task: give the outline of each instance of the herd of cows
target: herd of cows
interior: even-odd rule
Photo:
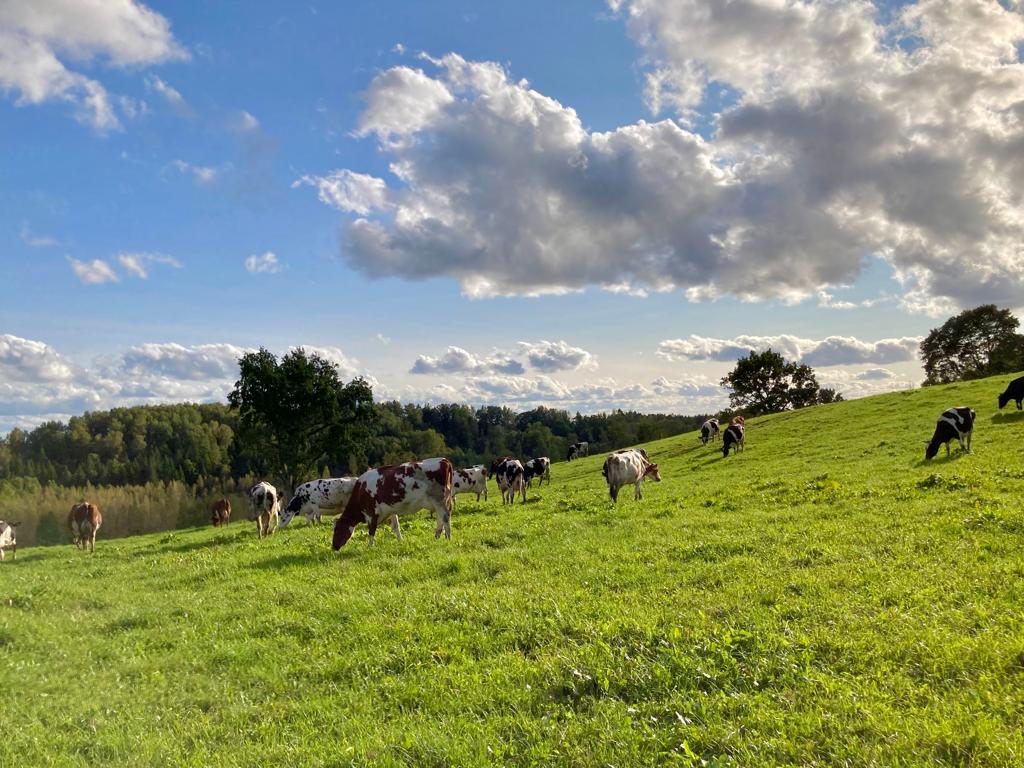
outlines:
[[[289,524],[298,514],[319,525],[323,512],[340,513],[335,520],[332,545],[337,551],[349,540],[358,524],[367,523],[371,546],[379,523],[388,520],[397,538],[401,540],[400,516],[428,509],[436,518],[435,537],[451,538],[450,522],[456,495],[469,492],[487,501],[488,479],[495,479],[505,504],[514,504],[517,493],[525,504],[527,490],[536,479],[539,487],[551,481],[549,457],[538,457],[522,462],[511,456],[494,460],[489,469],[484,464],[456,470],[448,458],[434,458],[371,469],[357,477],[317,479],[300,485],[285,506],[277,489],[266,481],[255,484],[249,491],[249,518],[256,522],[259,539]],[[641,485],[646,480],[661,482],[660,470],[644,449],[632,448],[610,453],[601,468],[613,503],[623,486],[635,485],[634,499],[642,498]],[[949,457],[951,441],[957,440],[962,450],[969,453],[976,412],[965,405],[947,409],[938,419],[931,441],[926,441],[925,459],[930,461],[944,444]],[[97,505],[84,501],[73,506],[66,521],[76,547],[94,552],[97,533],[103,521]],[[723,456],[744,451],[745,425],[743,417],[737,415],[723,432],[717,418],[708,419],[701,427],[699,438],[703,446],[717,441],[721,435]],[[1013,400],[1018,410],[1024,410],[1024,376],[1013,380],[997,400],[1000,410]],[[17,557],[16,522],[0,521],[0,561],[4,560],[4,550],[9,547]],[[210,520],[215,527],[228,523],[231,515],[231,503],[226,497],[213,503]],[[567,457],[569,461],[589,455],[589,443],[579,442],[571,446]]]

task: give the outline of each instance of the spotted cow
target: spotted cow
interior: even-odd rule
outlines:
[[[485,465],[476,465],[472,467],[454,470],[452,493],[453,497],[463,493],[475,493],[478,503],[482,494],[485,501],[488,497],[487,481],[489,473]]]
[[[334,514],[342,513],[347,505],[356,486],[357,477],[343,477],[341,478],[323,478],[302,484],[297,487],[294,494],[279,516],[278,529],[288,525],[296,515],[302,515],[313,524],[320,524],[323,510],[328,510]]]
[[[532,487],[532,482],[535,477],[538,481],[538,487],[543,485],[545,479],[550,486],[551,479],[550,476],[550,468],[551,462],[548,457],[536,457],[524,463],[524,480],[527,488]]]
[[[525,483],[525,468],[520,461],[512,457],[503,457],[492,462],[491,473],[497,483],[501,492],[503,504],[514,504],[516,493],[521,493],[522,503],[526,502]]]
[[[454,470],[452,463],[447,458],[431,458],[420,461],[372,469],[360,475],[345,510],[335,521],[332,544],[334,550],[340,549],[351,537],[357,524],[365,522],[369,529],[369,541],[372,546],[378,524],[389,517],[396,536],[401,541],[401,532],[398,517],[416,512],[425,508],[433,512],[436,518],[435,539],[443,532],[447,540],[451,538],[452,489]]]
[[[967,407],[962,406],[948,409],[938,419],[934,433],[930,441],[926,441],[926,460],[932,459],[938,452],[940,445],[945,445],[947,458],[950,454],[950,442],[954,439],[958,441],[962,450],[970,453],[971,438],[976,415],[975,411]]]
[[[80,549],[87,549],[94,554],[97,533],[102,523],[102,516],[97,506],[87,502],[73,505],[69,514],[67,523],[72,535],[73,543]]]
[[[635,500],[642,499],[641,485],[644,480],[652,480],[656,482],[661,482],[661,478],[658,465],[651,462],[646,452],[642,449],[627,449],[612,453],[607,457],[602,469],[602,473],[608,484],[610,496],[613,502],[617,502],[618,493],[623,486],[629,484],[635,484]]]
[[[280,498],[276,488],[268,482],[263,481],[251,487],[249,492],[250,520],[255,521],[257,525],[259,539],[272,534],[278,520],[280,508]]]
[[[230,500],[226,498],[221,498],[213,503],[211,510],[211,522],[214,527],[225,525],[229,522],[231,514],[231,507]]]
[[[4,552],[5,548],[11,548],[15,560],[16,558],[17,547],[16,536],[16,527],[20,525],[20,522],[7,522],[0,520],[0,561],[4,561]]]
[[[703,423],[700,432],[700,439],[703,445],[707,445],[709,441],[712,442],[718,439],[720,430],[720,426],[717,418],[710,418]]]

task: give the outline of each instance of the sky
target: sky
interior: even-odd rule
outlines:
[[[683,413],[712,412],[728,402],[719,382],[739,356],[769,347],[814,367],[821,382],[853,397],[915,386],[923,377],[916,346],[951,313],[984,303],[1024,308],[1024,4],[1018,0],[817,1],[811,0],[631,0],[493,3],[374,0],[323,3],[0,0],[0,433],[91,410],[138,403],[223,400],[237,378],[237,356],[262,346],[279,355],[301,345],[336,362],[343,377],[366,376],[377,398],[605,411],[616,408]]]

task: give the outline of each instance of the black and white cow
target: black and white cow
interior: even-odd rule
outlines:
[[[998,404],[1000,409],[1004,408],[1011,400],[1015,401],[1017,410],[1022,410],[1022,403],[1024,403],[1024,377],[1019,377],[1009,383],[1005,391],[999,395]]]
[[[11,548],[13,553],[14,559],[16,559],[17,546],[16,539],[16,527],[20,525],[20,522],[7,522],[0,520],[0,561],[4,561],[4,548]]]
[[[567,458],[568,461],[587,456],[589,455],[589,442],[585,441],[582,441],[571,444]]]
[[[946,448],[947,458],[950,454],[949,444],[953,439],[958,440],[962,450],[969,453],[974,422],[976,417],[976,412],[968,407],[962,406],[948,409],[938,419],[934,433],[930,441],[926,441],[926,460],[932,459],[938,452],[940,446],[944,444]]]
[[[517,492],[521,493],[522,502],[526,503],[525,482],[525,469],[520,461],[512,457],[504,457],[493,461],[491,469],[491,474],[495,479],[501,491],[503,504],[513,504]]]
[[[731,448],[735,453],[743,452],[745,445],[745,426],[740,423],[732,424],[724,431],[723,438],[723,457],[728,457]]]
[[[476,465],[472,467],[454,470],[452,486],[452,497],[464,493],[475,493],[478,503],[482,494],[485,501],[488,497],[487,481],[488,475],[487,468],[483,465]]]
[[[278,528],[286,527],[296,515],[302,515],[313,524],[320,524],[324,509],[336,514],[343,511],[349,501],[357,481],[356,477],[343,477],[339,478],[323,478],[307,482],[298,486],[288,504],[279,514]]]
[[[707,445],[709,441],[714,441],[718,438],[720,430],[720,426],[717,418],[711,418],[703,423],[700,432],[700,439],[703,445]]]
[[[536,457],[524,463],[524,476],[526,487],[531,488],[534,477],[538,479],[538,487],[542,486],[545,478],[550,486],[550,459],[547,457]]]

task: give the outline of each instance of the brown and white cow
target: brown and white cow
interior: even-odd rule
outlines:
[[[11,548],[13,553],[14,559],[16,559],[17,546],[16,539],[16,527],[20,525],[20,522],[7,522],[0,520],[0,561],[4,561],[4,552],[5,548]]]
[[[276,528],[280,507],[280,499],[276,487],[264,481],[253,486],[249,492],[250,519],[257,523],[259,539],[270,535],[273,531],[271,524]]]
[[[451,538],[452,489],[454,470],[452,463],[446,458],[431,458],[420,461],[372,469],[360,475],[345,510],[335,521],[332,545],[334,550],[340,549],[351,537],[357,524],[365,522],[369,529],[369,541],[372,546],[378,525],[389,517],[396,536],[401,541],[401,533],[398,517],[416,512],[425,508],[433,512],[436,519],[435,538],[444,533],[447,540]]]
[[[454,470],[452,490],[453,497],[461,493],[475,493],[478,503],[482,494],[485,502],[488,498],[488,491],[487,487],[488,471],[484,465],[476,465],[472,467]]]
[[[503,504],[513,504],[517,492],[521,493],[522,502],[526,503],[525,480],[525,468],[520,461],[512,457],[503,457],[492,462],[491,473],[498,485],[502,495]]]
[[[635,484],[635,500],[642,499],[641,485],[644,480],[652,480],[656,482],[661,482],[661,478],[657,464],[651,463],[647,454],[643,449],[628,449],[610,454],[607,458],[601,471],[608,483],[610,498],[616,503],[619,490],[626,484]]]
[[[88,549],[94,553],[97,533],[102,523],[102,516],[97,506],[86,501],[73,506],[68,517],[67,523],[72,535],[73,543],[80,549]]]
[[[551,460],[547,457],[536,457],[524,463],[524,478],[527,488],[532,487],[532,482],[534,478],[538,478],[538,487],[543,485],[544,480],[547,480],[549,486],[551,481],[550,470]]]
[[[226,498],[221,498],[213,503],[211,510],[211,522],[214,527],[222,525],[227,525],[230,519],[231,513],[231,507],[230,500]]]
[[[312,524],[320,524],[323,510],[335,515],[344,511],[353,493],[358,477],[342,477],[340,478],[323,478],[305,483],[297,487],[294,494],[280,515],[278,525],[279,529],[287,526],[295,516],[301,514]]]

